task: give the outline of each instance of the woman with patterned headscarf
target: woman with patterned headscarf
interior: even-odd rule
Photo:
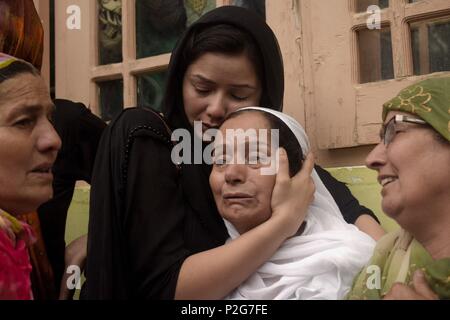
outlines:
[[[31,227],[19,219],[20,215],[36,211],[38,206],[51,198],[53,193],[52,184],[53,177],[51,170],[61,144],[60,140],[49,120],[54,107],[44,83],[38,72],[31,64],[4,54],[0,52],[0,209],[0,299],[29,299],[33,298],[31,291],[31,266],[27,248],[33,241]]]
[[[378,180],[382,187],[382,207],[385,213],[397,221],[401,229],[382,238],[378,243],[373,256],[367,267],[358,275],[349,298],[353,299],[450,299],[450,108],[450,76],[427,79],[402,90],[397,96],[383,105],[383,127],[381,133],[381,141],[366,159],[367,165],[378,172]]]

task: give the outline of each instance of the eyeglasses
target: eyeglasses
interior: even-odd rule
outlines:
[[[386,147],[389,143],[391,143],[395,137],[397,132],[396,128],[396,124],[401,123],[410,123],[422,125],[429,125],[426,121],[412,117],[407,116],[403,115],[395,115],[387,124],[383,126],[380,133],[380,137]]]

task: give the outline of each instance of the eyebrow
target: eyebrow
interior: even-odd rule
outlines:
[[[25,105],[21,104],[17,106],[12,109],[7,118],[12,119],[19,116],[23,114],[29,115],[33,115],[38,114],[43,111],[47,111],[47,108],[41,105]],[[50,114],[54,112],[56,107],[53,103],[50,105],[50,110],[48,110]]]
[[[192,76],[193,81],[194,80],[199,80],[207,83],[208,84],[214,85],[216,83],[211,80],[199,74],[196,74]],[[258,88],[249,85],[247,84],[232,84],[231,87],[236,88],[244,88],[256,90]]]

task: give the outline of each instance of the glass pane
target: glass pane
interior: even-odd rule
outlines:
[[[435,72],[446,71],[450,71],[450,16],[436,20],[423,21],[411,24],[411,38],[413,55],[414,71],[414,75],[421,75]]]
[[[392,51],[391,33],[389,28],[383,28],[380,30],[370,30],[366,29],[357,31],[360,66],[360,82],[363,83],[372,82],[394,78],[393,60]]]
[[[102,65],[122,62],[122,0],[98,0],[99,20],[99,29],[98,33],[99,43],[99,64]]]
[[[216,7],[216,0],[210,0],[140,0],[136,2],[136,32],[137,58],[142,58],[171,52],[174,47],[176,42],[187,26],[191,24],[204,14]]]
[[[356,0],[356,12],[366,12],[369,6],[374,5],[376,5],[380,7],[380,9],[383,9],[389,7],[389,0]]]
[[[231,0],[231,5],[239,6],[242,7],[247,8],[253,11],[254,11],[260,15],[265,19],[266,19],[265,3],[265,0]]]
[[[100,102],[101,118],[105,121],[110,121],[123,110],[123,79],[118,79],[120,80],[116,80],[101,82],[98,83],[100,94]]]
[[[161,111],[162,102],[166,80],[167,71],[165,69],[164,71],[148,74],[141,75],[137,77],[138,93],[137,92],[138,100],[138,106],[141,107],[150,108],[157,111]]]

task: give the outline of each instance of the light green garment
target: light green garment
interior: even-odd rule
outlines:
[[[420,243],[413,239],[411,235],[400,228],[400,230],[387,234],[378,242],[371,260],[355,279],[353,286],[346,299],[355,300],[375,300],[382,299],[390,290],[395,282],[401,283],[412,286],[412,277],[415,271],[419,269],[423,271],[430,288],[438,295],[440,299],[450,299],[450,258],[446,258],[438,260],[434,260]]]

